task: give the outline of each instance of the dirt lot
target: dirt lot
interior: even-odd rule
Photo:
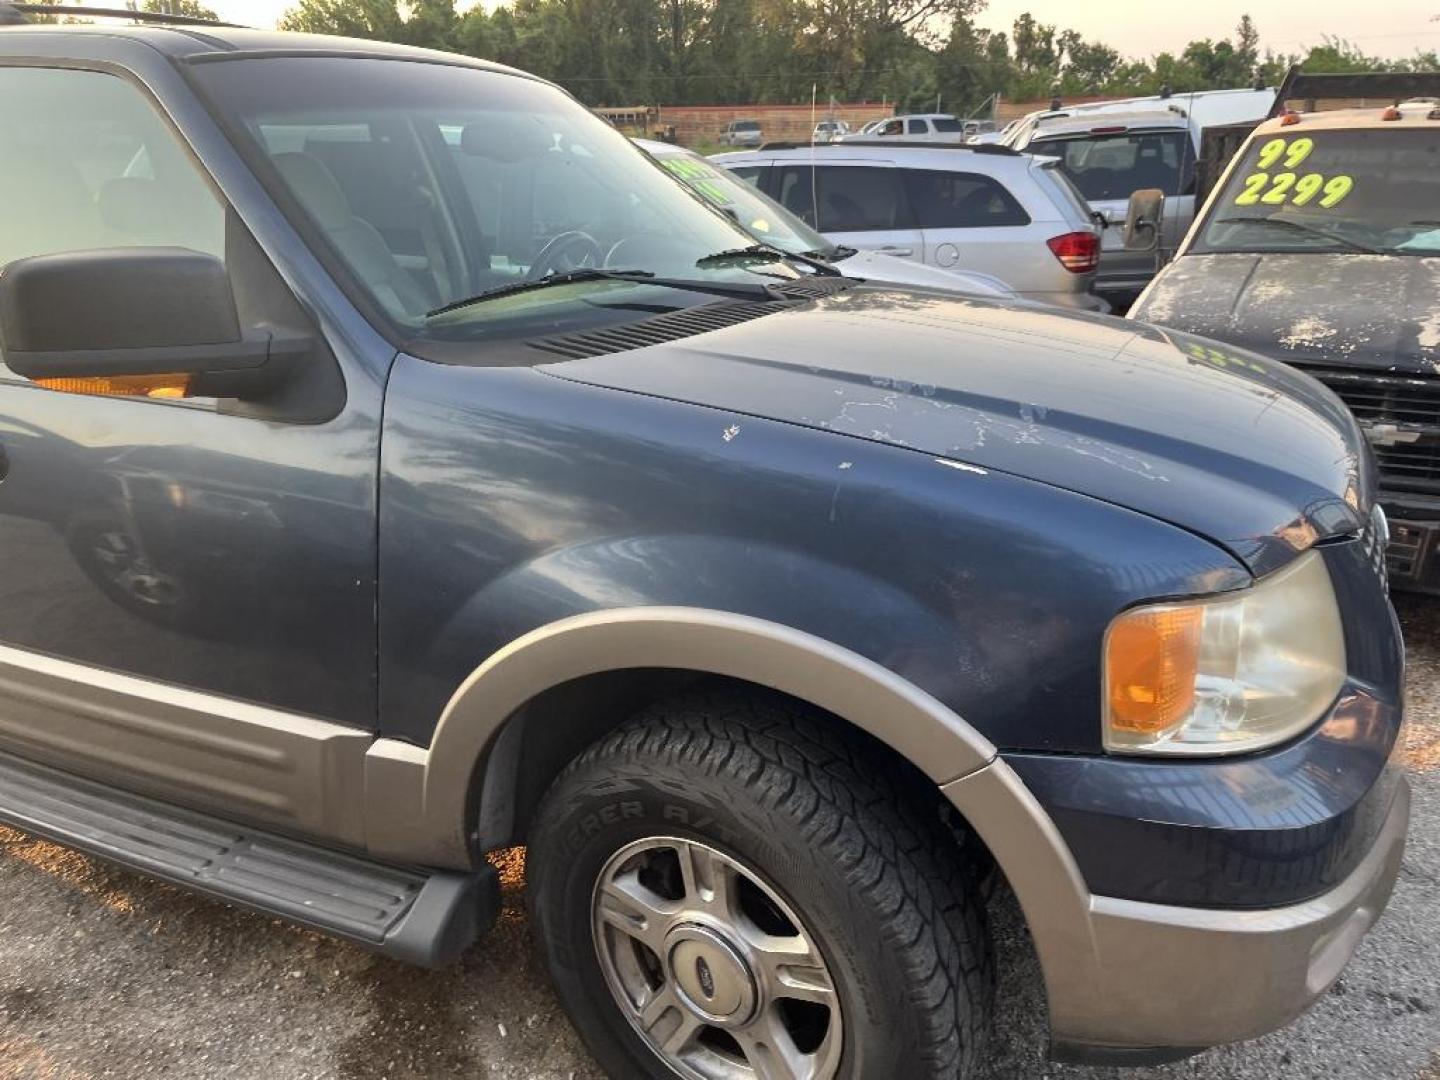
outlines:
[[[530,959],[528,927],[520,910],[523,868],[518,853],[504,866],[509,905],[497,929],[456,968],[438,974],[414,970],[281,923],[231,909],[108,867],[18,833],[0,830],[0,1080],[67,1080],[152,1077],[383,1080],[453,1077],[575,1079],[599,1077]],[[1127,1073],[1057,1067],[1043,1061],[1040,979],[1024,935],[1002,896],[994,913],[1002,959],[1002,989],[993,1077],[1086,1080],[1125,1076],[1138,1080],[1309,1080],[1440,1080],[1440,602],[1406,600],[1400,605],[1410,647],[1409,691],[1413,722],[1405,754],[1415,782],[1415,817],[1404,871],[1391,907],[1339,984],[1313,1011],[1288,1030],[1240,1047],[1222,1048],[1174,1066]]]

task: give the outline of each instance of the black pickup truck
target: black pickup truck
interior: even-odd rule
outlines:
[[[618,1078],[972,1077],[984,1061],[994,970],[983,888],[997,867],[1017,896],[1043,968],[1054,1055],[1093,1062],[1154,1062],[1284,1025],[1335,981],[1399,873],[1410,796],[1392,755],[1402,724],[1400,636],[1385,591],[1372,458],[1351,415],[1309,377],[1257,356],[1217,366],[1201,339],[1098,316],[867,283],[756,242],[555,85],[464,56],[171,20],[147,26],[13,26],[0,31],[0,811],[0,822],[420,964],[444,965],[477,940],[498,908],[489,851],[524,844],[532,923],[561,1000],[601,1064]]]
[[[1245,136],[1188,236],[1129,313],[1134,319],[1194,333],[1291,364],[1321,380],[1350,407],[1375,450],[1379,465],[1381,501],[1390,521],[1389,570],[1393,587],[1440,594],[1440,282],[1440,97],[1399,100],[1406,92],[1440,91],[1437,74],[1292,75],[1277,97],[1277,110],[1286,104],[1393,96],[1399,103],[1313,112],[1281,111]],[[1238,130],[1216,132],[1216,148],[1233,147]]]

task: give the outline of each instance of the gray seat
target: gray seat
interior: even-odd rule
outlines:
[[[400,265],[376,228],[369,222],[353,214],[345,194],[329,169],[316,157],[301,151],[275,154],[272,159],[285,182],[306,212],[331,242],[347,265],[369,288],[382,305],[397,317],[418,317],[434,306],[422,288]]]

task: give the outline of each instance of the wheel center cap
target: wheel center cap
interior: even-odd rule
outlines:
[[[757,996],[756,981],[748,965],[738,951],[720,934],[706,927],[686,925],[675,929],[669,936],[668,968],[681,1000],[692,1012],[707,1022],[720,1026],[744,1024],[753,1014]]]

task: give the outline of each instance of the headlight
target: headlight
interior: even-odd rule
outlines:
[[[1141,606],[1124,612],[1111,623],[1104,644],[1104,744],[1109,751],[1124,753],[1195,755],[1242,753],[1279,743],[1307,729],[1333,704],[1345,677],[1346,659],[1340,616],[1329,576],[1319,552],[1310,551],[1282,570],[1237,594],[1206,600]]]

